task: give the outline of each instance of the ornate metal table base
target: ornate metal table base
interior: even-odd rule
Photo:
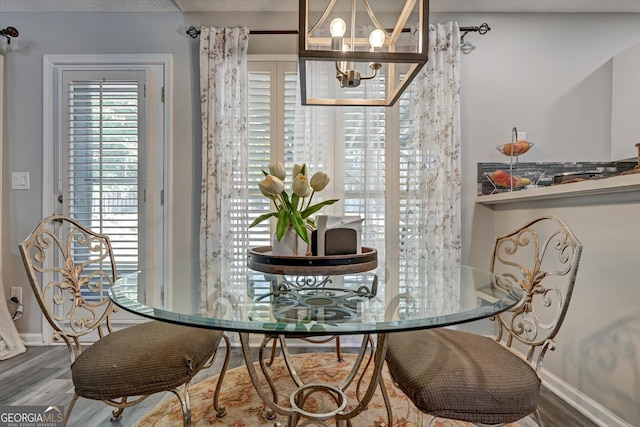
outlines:
[[[363,336],[363,341],[351,370],[345,379],[339,384],[323,384],[317,383],[305,384],[301,379],[292,363],[286,343],[286,335],[276,335],[280,342],[283,357],[291,378],[297,386],[290,394],[291,407],[282,406],[278,402],[277,392],[266,365],[264,351],[267,345],[275,336],[265,336],[260,347],[259,360],[260,369],[270,388],[270,393],[264,390],[260,382],[259,375],[254,365],[249,344],[249,333],[239,333],[244,356],[249,375],[258,394],[267,406],[267,419],[275,419],[275,413],[287,417],[287,426],[327,425],[326,420],[335,419],[336,427],[351,425],[351,420],[365,410],[379,386],[383,397],[387,411],[388,425],[392,425],[392,410],[382,377],[382,369],[384,365],[387,342],[387,334],[378,334],[376,345],[369,334]],[[310,413],[303,409],[305,400],[315,393],[322,393],[329,395],[334,404],[334,408],[327,408],[326,412]],[[356,387],[357,402],[353,408],[347,411],[347,399],[345,391],[355,380],[357,380]],[[361,397],[360,391],[362,380],[370,374],[370,380]],[[369,366],[372,358],[374,363],[372,367]],[[370,351],[369,357],[365,357],[368,350]],[[281,426],[277,421],[274,426]]]
[[[295,426],[299,425],[303,426],[308,423],[303,421],[300,425],[299,422],[302,417],[308,419],[313,426],[319,423],[327,427],[332,427],[324,421],[333,418],[334,418],[346,408],[347,402],[347,396],[340,388],[333,386],[321,384],[308,384],[300,387],[292,393],[290,399],[291,407],[294,412],[294,416],[290,417],[289,424]],[[321,412],[313,413],[304,410],[304,403],[312,394],[323,393],[329,395],[335,404],[336,408],[327,412]]]

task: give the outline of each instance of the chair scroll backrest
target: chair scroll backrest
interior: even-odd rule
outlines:
[[[53,215],[42,220],[32,232],[19,246],[22,257],[31,286],[45,317],[54,330],[54,338],[64,340],[69,349],[72,361],[83,350],[79,339],[97,331],[98,338],[111,331],[110,314],[116,310],[107,293],[117,276],[111,244],[107,236],[93,232],[73,219],[62,215]]]
[[[544,216],[528,223],[511,233],[496,238],[491,264],[491,271],[521,285],[525,293],[523,300],[515,308],[498,316],[498,331],[497,340],[509,347],[514,346],[514,341],[524,344],[527,361],[533,365],[539,373],[546,351],[555,347],[554,339],[564,319],[572,294],[582,249],[581,244],[562,220],[554,216]]]

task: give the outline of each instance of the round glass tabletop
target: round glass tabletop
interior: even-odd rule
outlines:
[[[481,319],[506,310],[518,303],[522,295],[521,289],[507,278],[494,275],[490,272],[463,265],[445,265],[417,260],[387,260],[371,271],[350,274],[312,275],[297,274],[293,275],[271,274],[249,269],[242,262],[227,266],[216,263],[186,263],[144,270],[121,277],[110,290],[110,295],[116,305],[128,311],[150,318],[188,325],[228,331],[270,334],[297,335],[330,335],[379,333],[446,326]]]

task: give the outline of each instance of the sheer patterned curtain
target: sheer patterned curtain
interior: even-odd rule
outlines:
[[[202,304],[208,307],[220,300],[218,296],[224,292],[233,292],[231,288],[235,277],[241,276],[248,242],[248,195],[247,191],[248,173],[248,85],[247,54],[249,31],[248,27],[228,28],[210,28],[202,27],[200,35],[200,78],[202,129],[202,175],[200,251],[202,285],[201,290]]]
[[[4,360],[25,352],[26,348],[20,337],[8,308],[4,287],[2,272],[2,245],[0,241],[0,360]],[[3,112],[3,102],[4,98],[3,94],[4,88],[3,78],[4,68],[4,56],[0,54],[0,147],[2,147],[3,123],[2,124]],[[2,216],[2,202],[3,198],[2,191],[0,187],[0,224],[2,224],[1,218]],[[3,162],[2,159],[2,151],[0,148],[0,172],[2,169]]]
[[[411,87],[409,107],[412,133],[401,160],[407,173],[406,183],[407,207],[402,214],[402,221],[410,231],[404,239],[405,253],[409,259],[426,260],[432,264],[427,277],[421,278],[436,307],[445,293],[457,292],[447,286],[451,277],[455,277],[458,271],[456,265],[461,261],[461,232],[460,99],[460,37],[458,23],[451,22],[444,24],[432,24],[429,31],[429,59],[422,72],[416,78]]]

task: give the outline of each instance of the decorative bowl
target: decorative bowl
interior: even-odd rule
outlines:
[[[527,152],[534,144],[525,140],[521,140],[514,143],[510,143],[498,146],[496,149],[503,154],[507,156],[518,156]]]

